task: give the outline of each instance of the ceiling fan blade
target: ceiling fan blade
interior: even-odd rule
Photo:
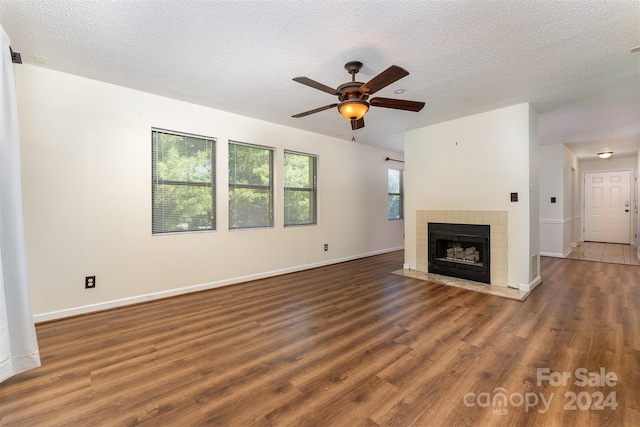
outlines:
[[[338,104],[336,103],[332,104],[321,107],[301,113],[291,116],[294,118],[298,118],[302,117],[319,112],[333,108],[337,106]]]
[[[369,102],[372,106],[388,108],[404,110],[416,112],[420,111],[426,104],[423,102],[412,101],[395,99],[377,97],[370,100]]]
[[[364,94],[365,92],[370,95],[406,76],[410,73],[398,66],[393,65],[376,76],[368,82],[363,85],[359,88],[359,92]]]
[[[337,96],[341,94],[334,89],[325,85],[315,81],[306,77],[297,77],[292,79],[297,82],[308,86],[328,93]]]
[[[355,130],[363,128],[365,126],[363,117],[362,119],[355,120],[351,120],[351,124],[352,130]]]

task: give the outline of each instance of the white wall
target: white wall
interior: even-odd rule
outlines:
[[[567,256],[571,249],[581,238],[581,199],[579,181],[579,166],[576,156],[563,144],[540,146],[540,175],[539,179],[540,185],[540,251],[543,256],[563,257]],[[575,207],[573,213],[571,208],[572,200],[571,194],[572,178],[572,168],[576,170]],[[556,203],[551,203],[551,197],[556,197]],[[572,243],[572,226],[573,230],[574,241]]]
[[[540,190],[539,185],[540,152],[539,147],[539,120],[538,113],[528,104],[528,133],[529,161],[528,168],[530,189],[527,196],[529,200],[529,215],[528,219],[529,223],[529,274],[528,281],[520,282],[519,287],[529,291],[532,286],[536,286],[541,282],[540,271],[540,226],[539,219],[540,215],[539,194]]]
[[[562,256],[563,226],[564,222],[563,211],[563,201],[564,199],[562,161],[563,160],[562,145],[546,145],[540,147],[540,249],[542,255],[551,256]],[[556,203],[551,203],[551,197],[556,197]]]
[[[607,160],[600,159],[592,160],[584,160],[580,161],[580,168],[582,173],[595,172],[603,172],[621,170],[630,170],[635,171],[636,165],[636,157],[614,157]]]
[[[640,170],[640,151],[639,151],[636,158],[636,167],[634,175],[634,184],[633,188],[634,202],[633,206],[634,224],[633,228],[635,235],[632,241],[635,242],[637,255],[637,256],[640,261],[640,214],[639,210],[640,196],[640,186],[638,185]]]
[[[403,221],[387,221],[387,156],[403,159],[401,154],[252,119],[25,64],[15,66],[21,140],[23,186],[28,263],[33,311],[39,321],[53,318],[320,265],[403,247]],[[167,129],[217,138],[217,231],[191,234],[151,236],[151,127]],[[227,140],[259,144],[276,148],[275,189],[275,229],[228,231],[228,189]],[[318,155],[319,218],[317,226],[283,228],[282,156],[284,148]],[[97,275],[95,290],[84,290],[84,277]],[[324,243],[329,244],[329,252],[322,251]]]
[[[538,253],[532,253],[538,245],[532,238],[538,240],[538,234],[532,235],[538,227],[530,222],[538,223],[538,184],[531,179],[538,173],[529,169],[538,162],[531,156],[537,156],[537,139],[537,116],[527,103],[505,108],[442,123],[407,132],[405,136],[405,195],[406,199],[405,234],[405,262],[411,269],[416,267],[416,210],[500,210],[508,212],[508,285],[515,287],[528,285],[535,274],[531,270],[531,259]],[[509,198],[512,192],[519,193],[519,201],[513,204]]]
[[[582,210],[583,190],[581,177],[580,162],[569,148],[563,144],[563,188],[564,198],[563,209],[564,213],[563,216],[571,221],[565,221],[563,232],[563,247],[566,252],[583,240],[582,229]],[[573,208],[572,205],[572,186],[574,191],[573,198]]]

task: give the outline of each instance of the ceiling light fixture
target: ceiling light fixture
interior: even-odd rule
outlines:
[[[348,120],[360,120],[365,114],[369,110],[369,105],[367,102],[359,100],[348,100],[341,103],[338,107],[338,109],[343,116]]]
[[[597,153],[597,156],[602,159],[608,159],[612,157],[613,153],[612,151],[604,151]]]
[[[397,94],[401,94],[405,92],[405,89],[400,88],[393,91],[395,92],[393,93]]]
[[[345,68],[351,76],[351,81],[342,84],[335,89],[305,77],[295,77],[294,81],[338,97],[338,102],[291,116],[298,118],[330,109],[336,107],[339,111],[350,123],[355,136],[355,131],[365,126],[363,117],[368,111],[371,106],[418,112],[424,107],[425,103],[420,102],[387,98],[374,98],[368,103],[369,96],[410,74],[401,67],[393,65],[377,75],[366,83],[355,81],[355,76],[364,64],[358,61],[352,61],[345,64]]]

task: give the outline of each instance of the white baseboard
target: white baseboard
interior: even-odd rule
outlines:
[[[554,257],[559,258],[565,258],[566,256],[566,255],[561,253],[545,252],[540,252],[540,256]]]
[[[200,291],[276,276],[325,266],[387,253],[405,249],[404,246],[386,249],[335,259],[304,265],[291,267],[267,272],[200,284],[141,295],[77,307],[33,315],[34,323],[39,323],[111,309],[155,300]]]
[[[584,240],[579,240],[575,242],[570,244],[572,248],[574,248],[581,244],[583,241]]]
[[[573,243],[564,253],[546,252],[540,252],[540,256],[554,257],[559,258],[565,258],[572,252],[574,245],[573,247]]]
[[[519,286],[519,290],[527,292],[534,290],[541,282],[542,284],[542,280],[541,276],[537,276],[528,284],[520,284]]]

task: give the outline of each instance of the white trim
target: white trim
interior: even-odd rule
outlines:
[[[540,256],[552,257],[559,258],[565,258],[566,255],[562,254],[562,253],[544,252],[540,252]]]
[[[320,262],[261,273],[184,287],[131,297],[82,306],[34,315],[33,318],[34,323],[38,323],[91,313],[155,300],[200,291],[276,276],[340,263],[396,251],[404,249],[404,246],[386,249]]]
[[[564,219],[540,219],[539,221],[540,223],[549,224],[561,224],[570,223],[574,220],[570,218],[566,218]]]
[[[528,284],[520,284],[519,286],[519,290],[522,291],[526,292],[530,292],[536,288],[541,282],[542,284],[542,277],[538,275]]]
[[[544,252],[540,252],[540,256],[554,257],[559,258],[565,258],[571,253],[573,249],[573,248],[577,246],[575,244],[571,244],[571,248],[570,246],[564,253]]]

